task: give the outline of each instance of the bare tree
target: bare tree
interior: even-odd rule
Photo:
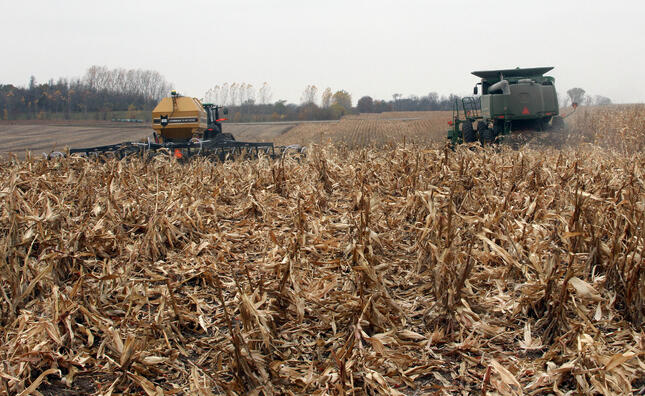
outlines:
[[[231,84],[229,88],[230,103],[233,107],[234,106],[238,103],[239,91],[239,85],[235,82]]]
[[[322,102],[321,104],[323,108],[327,108],[331,106],[332,96],[333,96],[332,91],[330,87],[328,87],[323,91],[322,96]]]
[[[301,103],[304,104],[315,104],[317,95],[318,89],[315,85],[308,85],[303,92],[302,96],[301,97]]]
[[[208,102],[212,102],[219,103],[220,93],[220,89],[221,89],[219,85],[215,85],[214,87],[208,90],[205,94],[205,100]]]
[[[228,98],[230,89],[228,83],[224,83],[221,87],[219,94],[218,100],[218,104],[223,105],[227,105],[228,103]]]
[[[270,87],[268,83],[266,82],[265,81],[259,91],[259,98],[260,104],[267,104],[271,103],[272,97],[272,92]]]
[[[246,87],[246,98],[245,102],[251,103],[255,103],[256,98],[256,94],[255,89],[253,85],[247,82]]]
[[[567,91],[567,93],[572,103],[576,103],[580,104],[584,103],[585,95],[585,90],[581,88],[572,88]]]
[[[399,101],[402,96],[402,94],[398,93],[396,93],[392,95],[395,105],[395,110],[400,110],[400,108]]]
[[[167,95],[172,87],[165,79],[162,75],[155,71],[136,69],[127,70],[122,68],[114,69],[109,69],[103,66],[92,66],[87,71],[81,82],[91,90],[96,91],[106,91],[112,93],[119,93],[133,95],[140,95],[153,100],[158,100]]]
[[[594,104],[597,105],[603,106],[612,104],[612,102],[610,98],[600,95],[596,95],[594,99]]]

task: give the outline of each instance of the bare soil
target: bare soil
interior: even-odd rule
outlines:
[[[47,153],[54,151],[64,151],[66,147],[75,148],[114,144],[122,142],[143,140],[152,135],[152,129],[148,124],[132,125],[107,122],[61,122],[26,121],[22,122],[0,123],[0,158],[7,157],[11,153],[22,157],[27,150],[34,154]],[[272,142],[297,124],[279,124],[226,124],[224,128],[225,132],[232,133],[237,140],[254,142],[263,141]]]
[[[0,156],[5,157],[9,153],[23,155],[27,151],[39,154],[44,152],[63,151],[66,147],[75,148],[120,143],[118,142],[140,140],[151,135],[152,129],[139,126],[121,126],[117,127],[105,125],[87,126],[28,124],[16,123],[18,124],[0,124]]]

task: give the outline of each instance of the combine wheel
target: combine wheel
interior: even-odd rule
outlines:
[[[493,134],[493,138],[497,138],[499,136],[503,135],[504,131],[504,124],[505,123],[496,121],[493,126],[493,131],[492,129]]]
[[[488,126],[487,123],[486,123],[482,121],[478,121],[477,126],[477,131],[479,136],[480,142],[483,145],[490,143],[492,143],[494,139],[493,132]]]
[[[541,127],[542,131],[547,131],[551,129],[551,127],[550,122],[552,117],[544,117],[542,120],[542,122]]]
[[[560,116],[554,116],[552,120],[552,128],[557,131],[563,131],[565,126],[563,118]]]
[[[463,142],[466,143],[471,143],[476,141],[476,135],[471,121],[467,119],[462,124],[462,132]]]
[[[482,145],[489,144],[493,143],[494,139],[493,133],[492,129],[488,128],[486,128],[481,131],[480,132],[480,138]]]

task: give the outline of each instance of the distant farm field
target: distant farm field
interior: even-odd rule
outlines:
[[[363,114],[348,116],[339,121],[256,123],[224,123],[224,131],[230,133],[239,141],[259,142],[263,141],[281,144],[340,143],[353,147],[367,145],[393,143],[407,141],[425,142],[442,138],[445,132],[446,124],[450,117],[450,112],[394,112],[378,114]],[[74,148],[111,144],[145,139],[152,134],[152,128],[146,124],[131,124],[108,122],[79,121],[68,123],[57,121],[0,122],[0,155],[10,153],[23,154],[27,150],[39,154],[43,152],[62,151],[67,147]]]
[[[35,154],[56,151],[64,151],[66,147],[76,148],[115,144],[122,142],[143,140],[152,135],[152,128],[148,125],[137,125],[95,122],[76,123],[44,122],[30,123],[26,121],[15,123],[0,123],[0,157],[13,153],[21,156],[28,150]],[[225,124],[225,131],[233,134],[237,140],[246,141],[272,141],[297,124],[277,123],[273,124]]]
[[[348,115],[337,121],[308,121],[253,123],[224,123],[224,131],[233,134],[238,141],[261,142],[272,142],[278,145],[288,145],[333,144],[351,148],[409,143],[426,144],[444,142],[449,121],[453,114],[448,111],[431,111],[427,112],[389,112],[377,114],[364,114]],[[111,144],[145,139],[153,133],[149,124],[131,124],[95,121],[20,121],[16,122],[0,122],[0,157],[13,152],[21,156],[28,150],[36,154],[54,151],[63,151],[66,147],[75,148]],[[645,105],[617,105],[613,106],[581,108],[566,120],[569,131],[566,135],[556,136],[558,142],[573,145],[584,143],[593,143],[616,148],[630,148],[639,147],[645,124]],[[554,138],[548,134],[529,134],[529,138],[521,141],[541,145]]]
[[[151,134],[151,129],[139,127],[124,127],[89,126],[51,125],[39,124],[0,124],[0,154],[13,153],[21,155],[27,150],[35,154],[63,150],[67,147],[82,147],[104,145],[118,143],[123,141],[140,140]]]
[[[365,114],[346,116],[338,122],[321,123],[301,123],[276,139],[278,144],[296,144],[307,145],[311,143],[321,144],[338,143],[353,147],[358,147],[396,143],[411,142],[425,143],[443,140],[448,127],[446,123],[450,120],[451,112],[413,112],[395,113]]]

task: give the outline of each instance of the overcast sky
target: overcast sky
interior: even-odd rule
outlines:
[[[297,103],[306,85],[313,84],[320,88],[344,89],[352,94],[354,102],[363,95],[390,100],[393,93],[424,96],[429,92],[467,94],[477,80],[470,72],[474,70],[520,67],[555,66],[556,86],[561,93],[574,86],[584,88],[589,94],[609,96],[614,102],[645,102],[645,0],[585,1],[487,1],[428,1],[404,0],[338,1],[272,0],[202,1],[198,0],[114,1],[0,0],[0,84],[27,85],[30,74],[40,81],[65,77],[81,77],[90,65],[158,70],[181,94],[202,97],[209,87],[227,82],[246,82],[258,87],[265,81],[272,86],[273,100],[284,99]]]

